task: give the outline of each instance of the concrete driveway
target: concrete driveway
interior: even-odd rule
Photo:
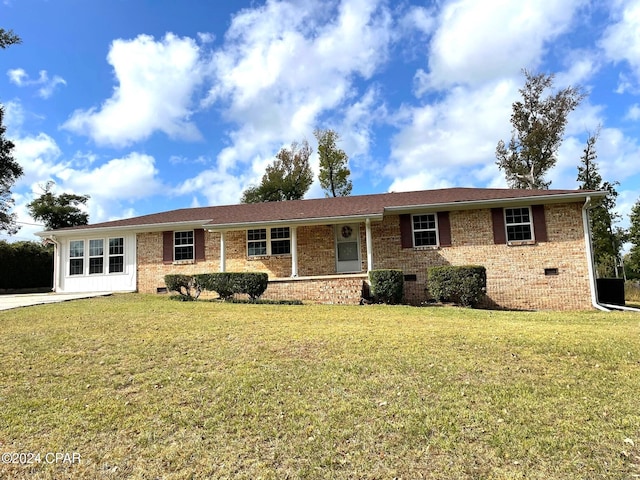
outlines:
[[[111,295],[111,292],[97,292],[75,293],[55,293],[20,294],[16,294],[0,295],[0,310],[5,310],[42,304],[63,302],[65,301]]]

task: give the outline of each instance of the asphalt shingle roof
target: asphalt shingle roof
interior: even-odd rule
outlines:
[[[461,204],[486,201],[513,200],[534,197],[544,198],[582,195],[586,196],[591,192],[574,190],[540,190],[461,188],[444,189],[376,194],[331,198],[324,198],[252,204],[243,204],[180,209],[107,222],[93,224],[61,230],[80,230],[100,228],[139,227],[177,223],[200,222],[211,227],[235,224],[267,223],[281,221],[290,221],[314,219],[382,215],[387,208],[418,206],[436,206],[440,204]]]

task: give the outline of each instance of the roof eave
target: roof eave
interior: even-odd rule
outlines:
[[[91,227],[75,229],[55,230],[37,232],[34,234],[44,238],[50,238],[53,236],[65,237],[82,235],[86,236],[87,232],[94,233],[125,232],[137,233],[142,232],[153,232],[171,230],[178,228],[202,228],[211,220],[198,220],[194,221],[169,222],[148,224],[117,226]]]
[[[243,222],[217,224],[209,223],[202,227],[210,231],[228,231],[275,226],[305,226],[354,223],[362,222],[368,219],[371,221],[383,221],[383,213],[375,213],[373,214],[365,214],[338,216],[291,219],[282,219],[265,221]]]
[[[569,203],[581,201],[585,201],[587,197],[603,197],[607,195],[607,192],[595,191],[583,192],[542,195],[536,195],[524,197],[517,197],[493,199],[462,201],[425,204],[408,205],[385,207],[385,213],[398,213],[411,212],[421,210],[444,210],[442,211],[476,209],[485,207],[490,208],[498,206],[510,207],[509,206],[540,204]]]

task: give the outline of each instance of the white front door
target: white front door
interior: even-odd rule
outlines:
[[[337,273],[341,273],[362,272],[362,265],[360,251],[360,237],[358,224],[349,224],[347,225],[336,225],[335,229],[336,245],[336,269]]]

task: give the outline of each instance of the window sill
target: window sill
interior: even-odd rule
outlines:
[[[249,261],[253,261],[268,260],[272,258],[278,259],[283,258],[291,258],[291,254],[280,254],[278,255],[263,255],[251,256],[247,256],[247,260]]]
[[[171,263],[174,265],[186,265],[195,264],[195,262],[193,259],[190,259],[186,260],[176,260]]]
[[[440,247],[437,245],[432,245],[434,246],[429,245],[431,246],[421,246],[413,247],[413,250],[415,251],[419,251],[438,250]]]
[[[527,240],[525,241],[511,241],[507,242],[508,247],[509,246],[531,246],[536,244],[535,240]]]

